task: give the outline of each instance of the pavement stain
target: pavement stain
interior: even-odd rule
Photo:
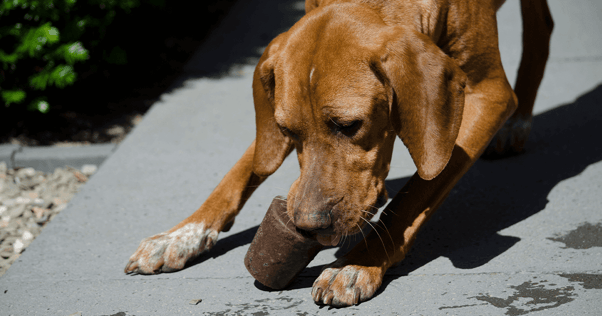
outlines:
[[[505,314],[510,316],[523,315],[532,312],[555,308],[559,306],[573,301],[576,294],[572,293],[575,288],[571,286],[549,289],[542,284],[535,283],[528,281],[516,286],[509,286],[516,291],[515,294],[510,296],[506,299],[497,297],[482,295],[471,297],[481,301],[485,301],[494,306],[500,308],[507,308]]]
[[[593,274],[578,273],[574,274],[558,274],[561,276],[568,279],[571,282],[579,282],[584,289],[602,289],[602,274]]]
[[[506,315],[523,315],[528,313],[557,307],[575,300],[576,294],[572,292],[576,289],[572,286],[568,286],[557,288],[545,288],[546,285],[552,287],[557,285],[554,283],[543,284],[548,282],[546,279],[539,282],[528,281],[516,286],[509,286],[517,293],[504,299],[487,295],[482,295],[471,297],[481,301],[488,302],[483,304],[471,304],[452,306],[441,306],[438,310],[449,309],[463,308],[490,304],[499,308],[507,308]],[[602,289],[602,274],[575,273],[573,274],[557,274],[572,283],[578,282],[583,289]]]
[[[561,242],[565,244],[564,249],[570,248],[575,249],[586,249],[594,247],[602,247],[602,223],[593,224],[585,222],[575,229],[563,235],[554,237],[546,238],[556,242]]]
[[[225,304],[229,308],[223,311],[217,312],[209,312],[205,315],[219,316],[224,315],[244,315],[265,316],[270,315],[269,311],[282,310],[287,310],[298,306],[302,304],[304,300],[298,300],[290,297],[282,296],[281,297],[256,300],[252,303],[233,304],[229,303]],[[295,311],[298,314],[302,311]]]

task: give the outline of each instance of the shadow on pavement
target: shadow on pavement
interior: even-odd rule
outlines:
[[[202,255],[198,258],[187,263],[184,269],[200,264],[209,259],[218,257],[234,249],[251,243],[260,225],[257,225],[235,234],[229,236],[224,238],[220,238],[212,249],[208,252]]]
[[[221,78],[229,76],[237,77],[239,68],[246,65],[255,66],[266,46],[278,35],[286,31],[305,14],[304,7],[304,1],[298,0],[269,0],[260,2],[259,4],[240,1],[232,8],[229,14],[220,25],[219,30],[210,36],[197,53],[189,62],[186,68],[186,74],[173,84],[170,90],[174,90],[183,86],[186,80],[198,78]]]
[[[535,116],[526,154],[495,160],[479,160],[461,180],[441,207],[421,231],[412,249],[403,262],[397,267],[389,270],[381,291],[394,279],[408,274],[441,256],[447,257],[457,269],[472,269],[481,266],[503,253],[521,239],[511,236],[501,236],[498,232],[526,219],[544,209],[548,202],[547,198],[553,188],[560,182],[578,175],[590,165],[602,161],[602,147],[596,142],[602,131],[602,84],[584,94],[574,102]],[[396,180],[405,183],[405,179]]]

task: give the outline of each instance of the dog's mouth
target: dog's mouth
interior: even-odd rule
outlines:
[[[337,246],[341,240],[341,235],[336,234],[328,235],[317,234],[316,237],[317,241],[324,246]]]
[[[341,235],[336,233],[332,226],[328,228],[324,229],[319,232],[309,232],[297,229],[298,232],[307,237],[314,238],[321,244],[326,247],[331,246],[336,246],[340,243],[341,239]]]
[[[366,211],[362,211],[364,214],[360,214],[363,220],[355,226],[350,229],[347,233],[336,232],[334,228],[330,227],[314,234],[314,236],[319,243],[326,247],[333,246],[338,246],[342,239],[342,236],[353,235],[358,234],[363,231],[366,226],[371,224],[368,223],[375,214],[377,210],[385,206],[388,200],[386,193],[379,195],[375,203],[367,208],[373,211],[370,212]],[[374,212],[372,216],[366,217],[365,213],[371,213]]]

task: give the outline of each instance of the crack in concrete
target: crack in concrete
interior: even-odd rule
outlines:
[[[483,305],[488,305],[488,303],[484,303],[480,304],[469,304],[465,305],[449,306],[445,306],[439,307],[439,310],[447,309],[451,309],[460,308],[476,306]]]

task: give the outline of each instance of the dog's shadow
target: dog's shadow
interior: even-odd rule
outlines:
[[[256,225],[240,232],[236,233],[224,238],[219,239],[213,248],[209,252],[204,254],[197,258],[190,261],[186,263],[185,269],[202,263],[209,259],[220,257],[231,250],[251,243],[260,225]]]
[[[534,117],[533,127],[525,153],[507,158],[490,160],[480,159],[459,182],[441,207],[420,232],[411,251],[398,267],[390,269],[381,287],[381,291],[392,281],[417,269],[442,256],[448,258],[456,268],[469,269],[480,267],[506,251],[521,239],[517,237],[501,236],[498,232],[530,217],[547,207],[549,192],[560,182],[578,175],[589,166],[602,160],[602,147],[599,138],[602,134],[602,84],[584,94],[574,102],[545,112]],[[401,188],[409,178],[388,181],[390,187]]]

